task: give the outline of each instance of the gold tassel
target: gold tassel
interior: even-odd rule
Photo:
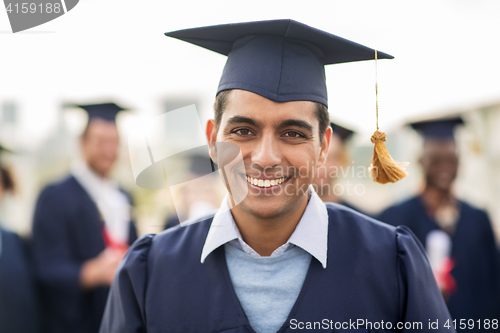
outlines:
[[[386,136],[384,132],[379,131],[378,120],[378,95],[377,72],[377,50],[375,50],[375,57],[376,81],[375,85],[376,99],[376,125],[377,129],[371,137],[371,142],[374,143],[374,151],[372,161],[370,168],[371,175],[374,181],[381,184],[394,183],[406,177],[409,174],[402,168],[408,165],[408,163],[397,162],[392,159],[384,143],[386,140]]]
[[[386,137],[385,133],[377,130],[374,133],[371,138],[371,142],[375,144],[372,162],[370,169],[371,174],[375,182],[382,184],[390,183],[394,183],[406,177],[409,174],[401,167],[409,165],[408,164],[394,161],[389,154],[384,143],[386,141]]]

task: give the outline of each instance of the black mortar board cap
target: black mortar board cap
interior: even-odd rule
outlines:
[[[205,154],[197,154],[190,156],[189,161],[189,171],[195,174],[201,175],[205,175],[209,173],[209,172],[213,172],[215,166],[208,153],[208,152]]]
[[[89,104],[82,104],[70,105],[73,106],[78,107],[83,109],[87,112],[89,117],[89,121],[96,118],[101,119],[112,122],[116,122],[116,116],[119,112],[125,110],[129,110],[114,103],[110,102],[109,103]]]
[[[339,136],[342,142],[345,142],[352,137],[352,136],[355,132],[352,130],[351,130],[339,125],[332,122],[330,124],[331,128],[332,126],[333,133]]]
[[[455,117],[429,120],[410,123],[410,126],[417,131],[426,139],[454,139],[454,130],[457,125],[465,124],[461,116]]]
[[[165,33],[165,35],[191,43],[224,55],[228,57],[217,92],[232,89],[240,89],[252,92],[277,102],[298,101],[302,100],[318,102],[327,106],[327,92],[324,65],[365,60],[374,60],[375,50],[343,38],[289,19],[279,20],[261,21],[219,25],[181,30]],[[378,59],[392,59],[392,56],[378,51]]]

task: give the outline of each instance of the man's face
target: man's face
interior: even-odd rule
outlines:
[[[443,191],[449,191],[454,180],[456,178],[458,166],[458,157],[456,151],[456,146],[453,140],[438,140],[432,139],[425,142],[423,155],[420,160],[426,179],[428,185]]]
[[[248,195],[239,206],[247,213],[260,218],[273,218],[288,212],[300,200],[307,200],[307,189],[314,177],[317,164],[323,164],[326,158],[332,129],[328,129],[321,145],[319,134],[319,122],[315,114],[316,106],[313,102],[305,101],[298,101],[281,103],[275,102],[253,93],[241,90],[233,90],[228,97],[228,102],[223,114],[217,134],[213,121],[209,122],[207,129],[208,142],[227,142],[237,144],[240,148],[245,166],[246,174],[238,175],[245,180],[248,188]]]
[[[332,133],[331,139],[327,158],[324,164],[317,168],[317,172],[314,181],[315,185],[320,189],[327,186],[331,184],[333,178],[337,178],[341,172],[341,168],[343,163],[343,144],[339,135]]]
[[[116,125],[115,123],[99,119],[94,119],[90,121],[86,134],[81,139],[83,155],[90,168],[100,175],[104,177],[108,175],[116,160],[118,154],[119,144],[119,137]]]

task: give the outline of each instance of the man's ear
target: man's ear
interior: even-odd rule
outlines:
[[[206,130],[206,136],[209,147],[209,153],[211,158],[214,162],[214,163],[218,164],[217,159],[217,149],[216,145],[217,129],[215,122],[215,120],[211,119],[207,121]]]
[[[331,138],[333,130],[330,126],[328,126],[324,134],[321,146],[321,149],[318,161],[317,166],[318,167],[322,166],[326,161],[328,154]]]

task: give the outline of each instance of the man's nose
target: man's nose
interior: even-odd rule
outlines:
[[[282,156],[279,148],[279,144],[273,133],[266,133],[261,137],[253,151],[252,150],[251,161],[261,167],[261,168],[272,167],[280,164],[282,160]]]

